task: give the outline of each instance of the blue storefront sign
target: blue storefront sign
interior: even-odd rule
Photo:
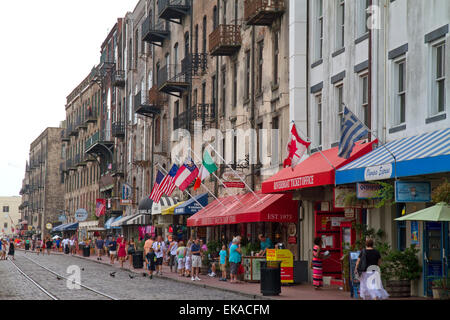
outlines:
[[[395,198],[396,202],[431,202],[431,186],[430,182],[423,182],[401,181],[395,181]]]

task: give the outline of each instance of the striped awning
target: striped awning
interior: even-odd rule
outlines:
[[[124,216],[120,219],[115,221],[111,224],[111,227],[120,227],[126,224],[126,220],[127,221],[133,217],[132,215],[128,216]]]
[[[180,202],[176,204],[163,210],[162,211],[162,215],[173,215],[176,208],[183,204],[185,202]]]
[[[450,171],[450,128],[396,140],[388,143],[384,146],[380,146],[375,150],[339,169],[336,173],[336,185],[358,182],[389,179],[397,177],[404,177],[431,174]]]
[[[177,200],[171,197],[162,197],[159,203],[153,203],[152,208],[152,215],[161,215],[163,210],[171,207],[177,204],[178,202]]]
[[[132,217],[123,224],[128,226],[135,225],[151,225],[151,217],[153,216],[146,214],[138,214],[131,216]]]

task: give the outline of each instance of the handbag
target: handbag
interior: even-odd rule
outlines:
[[[367,250],[363,249],[360,256],[360,261],[358,265],[357,271],[360,277],[363,271],[364,272],[366,271],[368,266],[367,267],[367,262],[366,251]]]
[[[245,270],[242,264],[240,264],[238,268],[238,275],[246,273],[245,272]]]

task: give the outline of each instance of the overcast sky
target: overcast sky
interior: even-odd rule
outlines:
[[[65,119],[65,99],[71,92],[88,74],[94,65],[98,64],[100,57],[100,46],[119,17],[124,17],[126,13],[133,10],[139,0],[20,0],[0,0],[0,7],[0,145],[0,196],[11,196],[19,194],[31,143],[46,127],[58,127],[61,121]]]

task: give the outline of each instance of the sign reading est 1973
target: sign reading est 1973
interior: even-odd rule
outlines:
[[[395,181],[395,198],[396,202],[431,202],[431,186],[430,182],[401,181]]]

